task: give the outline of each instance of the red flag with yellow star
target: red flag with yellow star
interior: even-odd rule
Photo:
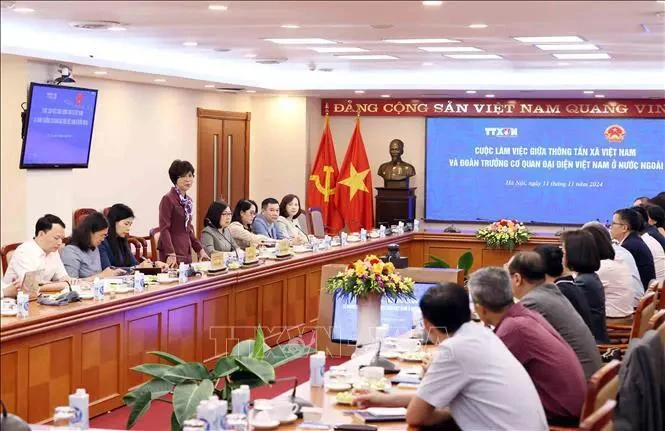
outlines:
[[[335,202],[350,232],[357,232],[360,228],[371,229],[374,224],[372,177],[368,160],[360,130],[360,119],[357,117],[354,131],[340,170],[335,196]]]
[[[334,199],[334,195],[339,172],[332,135],[330,130],[328,117],[326,114],[324,128],[320,143],[309,178],[307,190],[307,203],[309,208],[317,207],[321,209],[324,224],[327,232],[334,234],[343,228],[344,223],[335,205]]]

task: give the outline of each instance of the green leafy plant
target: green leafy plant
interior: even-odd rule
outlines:
[[[127,429],[132,428],[138,419],[149,410],[152,400],[173,403],[173,412],[171,416],[171,431],[180,431],[185,420],[193,416],[199,403],[213,395],[230,402],[232,390],[244,385],[255,387],[275,382],[275,368],[298,358],[314,353],[313,349],[301,344],[284,344],[271,348],[265,343],[262,329],[258,326],[255,339],[244,340],[235,345],[229,356],[220,358],[212,370],[208,370],[201,362],[189,362],[165,352],[155,351],[147,352],[168,363],[146,363],[133,367],[132,370],[150,376],[152,379],[126,394],[123,399],[126,405],[131,406],[131,411],[127,423]],[[165,398],[168,394],[172,395],[171,401]]]
[[[457,267],[459,269],[464,270],[465,284],[467,279],[469,271],[473,265],[474,260],[473,255],[470,251],[467,251],[458,258]],[[423,265],[428,268],[450,268],[450,266],[447,262],[440,258],[432,255],[429,255],[430,260]]]

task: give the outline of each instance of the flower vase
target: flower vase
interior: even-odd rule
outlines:
[[[376,329],[381,325],[381,296],[377,294],[371,294],[364,297],[357,297],[357,335],[356,346],[363,346],[374,342],[375,341],[374,337]]]

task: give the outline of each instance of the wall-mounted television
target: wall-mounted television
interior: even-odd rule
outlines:
[[[29,87],[28,104],[23,127],[23,143],[20,161],[20,169],[68,168],[88,168],[97,99],[98,90],[45,84],[32,82]]]

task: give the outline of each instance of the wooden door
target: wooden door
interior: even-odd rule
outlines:
[[[197,226],[196,231],[200,232],[203,226],[203,219],[210,203],[215,200],[224,200],[233,207],[237,201],[248,196],[249,188],[249,135],[250,113],[239,113],[220,111],[213,111],[199,108],[197,111],[198,123],[197,188]]]

